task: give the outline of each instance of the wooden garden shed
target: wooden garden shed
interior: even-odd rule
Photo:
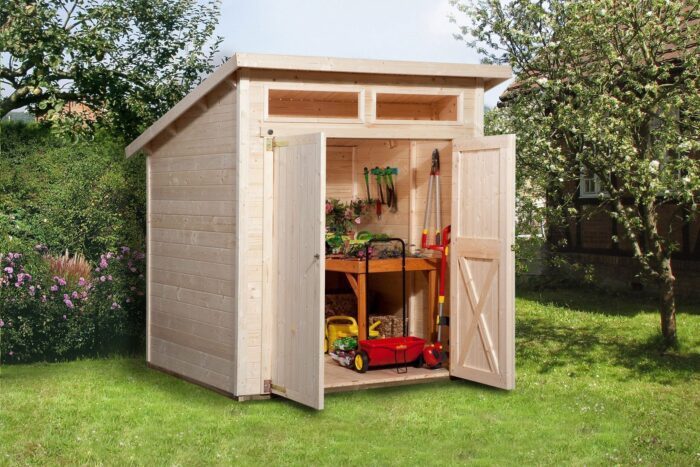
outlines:
[[[325,392],[427,381],[453,376],[505,389],[514,388],[514,243],[515,136],[484,136],[484,92],[511,77],[511,69],[501,66],[245,54],[236,54],[126,148],[127,157],[142,151],[147,155],[148,206],[147,235],[148,284],[147,361],[150,366],[241,399],[276,394],[321,410]],[[349,199],[365,197],[364,167],[396,167],[397,210],[368,220],[362,228],[403,238],[413,251],[420,241],[433,150],[441,152],[442,224],[451,224],[447,306],[450,319],[449,336],[443,340],[449,351],[449,364],[440,369],[411,368],[404,375],[388,368],[359,374],[330,362],[323,349],[326,294],[331,288],[377,296],[383,313],[398,313],[396,293],[399,274],[376,274],[369,286],[365,275],[332,267],[325,255],[325,202],[327,198]],[[408,276],[408,322],[411,335],[426,336],[434,329],[431,303],[435,298],[435,274],[425,274],[417,267]],[[359,333],[366,336],[369,311],[358,306]]]

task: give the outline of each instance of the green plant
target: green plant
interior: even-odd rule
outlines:
[[[63,270],[73,274],[83,274],[79,276],[51,274],[57,260],[31,252],[26,254],[12,252],[0,255],[0,319],[4,336],[0,342],[0,354],[5,362],[13,363],[20,362],[62,360],[91,355],[103,355],[115,352],[133,352],[143,344],[145,308],[144,254],[123,246],[119,253],[105,253],[92,272],[84,269],[84,259],[77,268]]]
[[[359,199],[346,203],[337,199],[332,198],[326,201],[325,209],[326,215],[326,231],[340,235],[344,235],[361,224],[364,217],[368,215],[370,211],[371,201],[367,201]]]

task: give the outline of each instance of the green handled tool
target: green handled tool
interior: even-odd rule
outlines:
[[[369,169],[366,167],[364,167],[364,175],[366,187],[367,195],[367,202],[370,203],[372,202],[371,196],[369,178]]]

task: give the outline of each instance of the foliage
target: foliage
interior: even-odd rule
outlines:
[[[53,255],[61,255],[65,250],[83,253],[89,261],[97,261],[103,251],[114,251],[122,245],[143,246],[145,235],[145,160],[139,157],[124,159],[122,140],[98,131],[94,140],[70,144],[57,137],[40,125],[11,124],[3,123],[0,127],[0,251],[30,251],[37,245],[44,245]]]
[[[516,298],[516,351],[517,373],[516,389],[509,393],[474,384],[452,381],[326,395],[324,412],[315,414],[283,399],[236,404],[218,394],[145,367],[142,358],[95,360],[46,365],[16,365],[5,367],[0,375],[0,437],[3,441],[1,464],[99,464],[106,459],[115,464],[171,464],[362,465],[367,463],[381,465],[698,465],[697,421],[700,417],[700,315],[690,310],[678,312],[684,350],[661,354],[656,350],[656,310],[634,296],[602,296],[579,290],[552,290]]]
[[[360,199],[351,201],[346,203],[337,199],[328,199],[325,204],[326,222],[326,232],[329,232],[343,235],[360,225],[363,219],[370,211],[371,202],[365,201]]]
[[[0,360],[6,363],[61,360],[82,356],[106,354],[117,351],[132,351],[142,343],[145,320],[144,311],[145,307],[144,254],[123,246],[119,253],[109,253],[102,255],[96,269],[82,272],[83,276],[76,277],[53,275],[51,270],[61,259],[41,257],[36,253],[23,254],[12,252],[0,255],[0,323],[2,338],[0,342]]]
[[[667,220],[661,220],[660,211],[667,206],[674,206],[674,215],[687,223],[697,214],[700,188],[700,124],[700,56],[695,39],[700,35],[700,1],[672,2],[658,0],[544,1],[452,0],[466,16],[461,36],[478,49],[489,63],[511,63],[518,78],[517,87],[508,94],[506,108],[498,112],[501,126],[517,133],[520,178],[536,196],[546,201],[548,227],[555,228],[573,217],[586,215],[575,208],[572,195],[582,171],[595,175],[604,187],[599,208],[610,212],[633,251],[642,273],[659,287],[663,335],[669,344],[675,343],[675,308],[671,254],[678,249]],[[541,220],[543,208],[531,207]]]
[[[66,113],[66,103],[85,103],[99,120],[106,119],[111,127],[129,137],[134,136],[177,102],[212,69],[212,58],[222,39],[213,37],[220,7],[218,0],[42,0],[0,0],[0,89],[7,87],[11,94],[0,98],[0,119],[11,110],[27,106],[33,113],[45,115],[48,120],[64,122],[70,134],[82,130],[91,119],[91,114]]]

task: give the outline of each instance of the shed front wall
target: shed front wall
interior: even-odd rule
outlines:
[[[240,254],[238,293],[238,328],[240,332],[237,342],[238,375],[235,394],[241,396],[265,393],[265,380],[270,379],[271,339],[270,310],[262,311],[265,291],[264,276],[266,265],[263,245],[265,218],[265,197],[269,195],[269,187],[271,180],[270,157],[266,157],[264,139],[270,129],[275,136],[325,132],[327,137],[364,138],[384,138],[426,140],[430,139],[456,141],[483,134],[483,81],[473,78],[410,77],[374,75],[281,71],[277,70],[245,70],[239,70],[239,92],[240,111],[238,147],[241,155],[239,183],[240,198],[238,202],[241,222],[238,234],[238,246]],[[282,121],[265,118],[265,91],[268,86],[282,87],[286,84],[309,87],[336,85],[360,87],[364,92],[364,121],[349,123],[322,121]],[[459,123],[421,121],[401,123],[373,122],[372,117],[373,91],[390,89],[394,92],[453,91],[462,93],[463,120]]]
[[[152,365],[228,393],[234,393],[235,369],[235,288],[237,183],[237,93],[231,81],[222,84],[205,96],[150,145],[148,161],[148,190],[149,194],[148,219],[148,361]]]

